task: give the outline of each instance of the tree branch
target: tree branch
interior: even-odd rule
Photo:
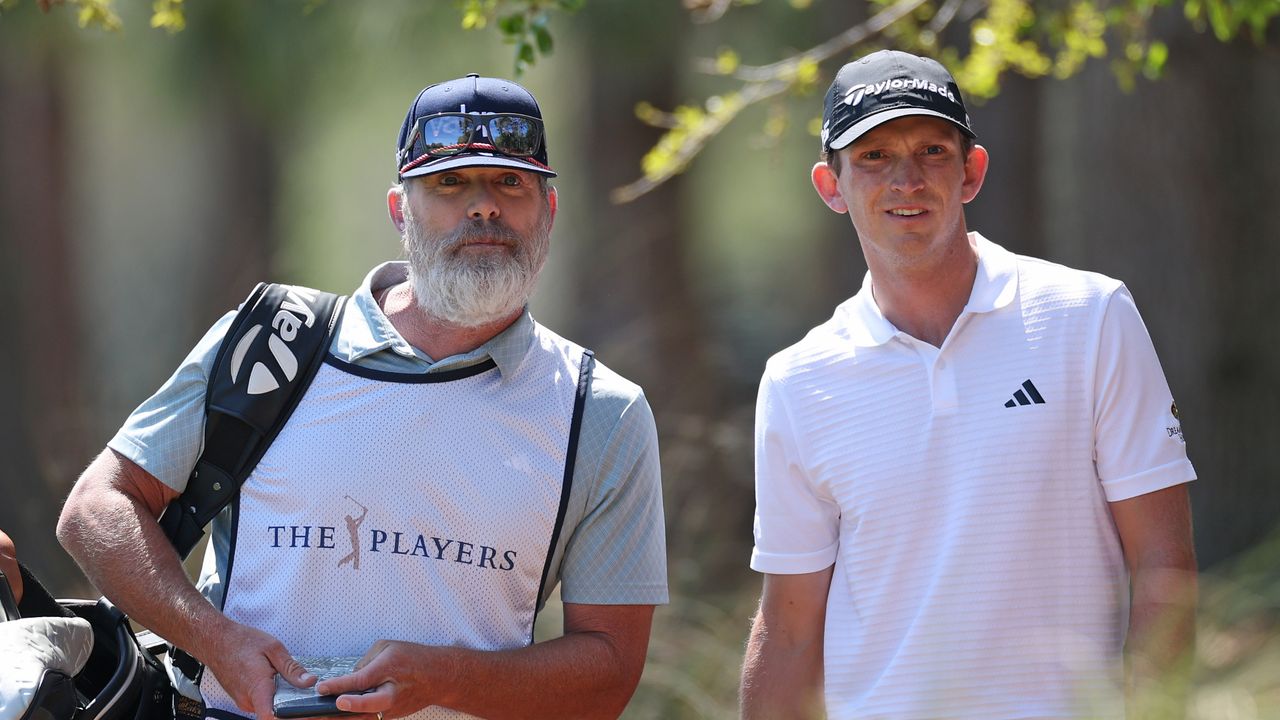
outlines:
[[[669,168],[660,173],[640,178],[624,186],[614,189],[610,196],[613,202],[619,204],[630,202],[651,191],[684,169],[701,150],[709,139],[717,134],[745,108],[786,92],[791,86],[790,82],[778,80],[766,83],[745,85],[739,95],[740,104],[732,111],[709,116],[703,123],[689,131],[688,136],[678,149]]]
[[[929,0],[900,0],[867,20],[806,51],[769,65],[741,67],[729,75],[744,83],[737,95],[737,103],[731,111],[710,114],[697,124],[682,128],[678,122],[668,133],[684,132],[685,136],[663,168],[656,172],[646,172],[645,176],[612,191],[611,200],[616,203],[630,202],[642,196],[685,169],[713,137],[746,108],[785,93],[798,83],[802,66],[821,63],[881,33],[887,28]],[[948,5],[958,5],[964,0],[950,0]],[[703,60],[702,65],[709,63],[714,67],[714,61]],[[664,115],[669,121],[674,116]]]
[[[789,73],[793,74],[800,65],[806,62],[821,63],[884,31],[889,26],[922,5],[929,0],[901,0],[865,21],[810,49],[781,61],[762,66],[743,66],[732,72],[732,77],[748,82],[763,82],[779,78]]]

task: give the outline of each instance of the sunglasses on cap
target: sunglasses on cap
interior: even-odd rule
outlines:
[[[448,157],[470,151],[494,151],[512,157],[526,158],[534,156],[540,148],[543,140],[543,125],[539,119],[524,115],[507,113],[497,114],[442,113],[418,118],[402,152],[402,163],[425,155],[432,158]]]

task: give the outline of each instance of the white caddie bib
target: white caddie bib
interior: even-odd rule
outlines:
[[[520,366],[504,376],[491,361],[470,368],[426,374],[377,372],[328,357],[291,418],[243,486],[238,500],[223,610],[231,619],[274,635],[295,656],[361,656],[379,639],[487,650],[510,649],[530,645],[535,614],[572,473],[566,466],[575,416],[581,413],[578,388],[584,350],[540,328]],[[210,717],[241,713],[208,670],[200,683]],[[411,717],[416,719],[461,717],[458,713],[433,706]]]

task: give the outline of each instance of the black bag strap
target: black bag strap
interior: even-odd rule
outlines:
[[[243,483],[284,426],[321,365],[341,317],[346,298],[330,293],[292,285],[260,283],[241,306],[220,346],[207,385],[204,447],[183,493],[166,508],[159,523],[181,557],[186,558],[203,535],[204,529],[220,511],[233,501]]]
[[[559,505],[542,572],[539,587],[534,599],[534,615],[530,628],[529,643],[533,642],[538,610],[541,603],[552,564],[552,560],[562,532],[572,491],[582,420],[588,395],[590,391],[595,364],[594,353],[590,350],[584,350],[580,363],[580,367],[566,453],[566,459]]]
[[[0,570],[0,622],[16,620],[21,618],[18,606],[7,578],[4,572]]]

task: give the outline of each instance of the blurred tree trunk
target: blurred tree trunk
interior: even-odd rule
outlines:
[[[1025,185],[1044,210],[1038,234],[1049,258],[1121,278],[1129,286],[1152,336],[1179,409],[1191,459],[1201,479],[1191,485],[1200,565],[1210,566],[1249,548],[1275,527],[1280,514],[1280,495],[1273,487],[1280,470],[1280,446],[1269,436],[1280,399],[1280,326],[1272,315],[1280,297],[1273,270],[1280,267],[1280,216],[1275,207],[1280,178],[1280,145],[1276,141],[1275,118],[1280,115],[1280,50],[1241,41],[1228,45],[1179,26],[1171,29],[1170,64],[1159,83],[1140,81],[1133,94],[1119,91],[1109,71],[1100,64],[1067,83],[1039,83],[1041,107],[1028,121],[1041,122],[1035,179]],[[1004,193],[994,201],[1003,206],[1019,204],[1020,194]],[[995,157],[992,163],[1025,161]]]
[[[1183,230],[1190,255],[1191,283],[1203,284],[1203,294],[1193,299],[1204,307],[1166,318],[1170,348],[1185,349],[1201,336],[1213,353],[1189,352],[1197,362],[1190,374],[1179,368],[1183,386],[1202,385],[1203,411],[1184,412],[1190,453],[1203,479],[1191,487],[1202,566],[1212,564],[1247,550],[1280,524],[1280,495],[1274,487],[1280,475],[1280,446],[1271,432],[1280,403],[1280,325],[1273,314],[1280,303],[1280,287],[1274,276],[1280,268],[1280,214],[1276,207],[1280,176],[1280,149],[1275,118],[1280,117],[1280,47],[1259,48],[1243,41],[1225,47],[1202,36],[1192,36],[1170,49],[1180,54],[1186,46],[1187,62],[1177,64],[1161,88],[1174,96],[1160,107],[1170,119],[1188,113],[1191,123],[1171,122],[1184,130],[1174,147],[1188,150],[1181,182],[1193,218]],[[1191,101],[1173,94],[1186,84],[1196,88],[1199,96]],[[1166,251],[1159,236],[1152,238],[1151,251],[1158,255]],[[1186,289],[1178,282],[1166,293],[1186,296]],[[1183,325],[1188,318],[1204,324],[1197,331]],[[1182,389],[1175,385],[1175,396],[1181,398]]]
[[[642,385],[657,417],[663,462],[667,525],[682,531],[668,536],[669,557],[699,559],[698,582],[709,582],[727,568],[740,568],[743,558],[715,549],[735,545],[742,530],[737,521],[750,518],[751,494],[724,492],[731,479],[715,439],[726,395],[724,379],[708,354],[714,343],[704,307],[691,283],[688,228],[681,199],[682,178],[675,179],[636,201],[622,205],[608,204],[608,192],[633,180],[639,160],[660,134],[638,122],[632,109],[641,99],[669,109],[685,99],[677,85],[688,54],[683,45],[691,26],[677,3],[656,3],[639,13],[631,2],[603,1],[589,3],[576,21],[586,39],[587,55],[591,60],[588,104],[596,110],[583,139],[590,156],[588,187],[595,189],[587,226],[595,233],[580,249],[576,333],[596,349],[603,362]],[[673,563],[672,581],[681,580],[681,567]]]
[[[300,21],[296,6],[265,6],[241,1],[191,6],[187,25],[177,46],[176,66],[187,69],[172,80],[181,83],[181,91],[201,94],[200,106],[207,109],[209,141],[219,151],[214,180],[218,184],[203,213],[208,222],[196,233],[207,245],[201,253],[207,260],[194,298],[193,317],[210,318],[238,305],[257,282],[272,279],[269,273],[278,224],[277,213],[281,167],[276,131],[287,131],[288,119],[300,103],[300,84],[287,81],[312,65],[305,50],[298,48],[287,54],[277,53],[279,43],[290,41],[290,35],[306,36],[303,28],[291,33],[290,24]],[[200,333],[207,327],[202,323],[193,332]]]
[[[208,105],[216,110],[209,128],[224,151],[218,189],[209,207],[210,227],[203,235],[209,244],[204,253],[209,260],[204,273],[202,286],[195,295],[195,318],[215,317],[241,303],[258,281],[271,280],[269,266],[276,240],[278,194],[281,171],[275,140],[268,123],[249,108],[241,91],[243,79],[228,74],[229,64],[211,63],[209,86],[218,95]],[[237,41],[227,38],[221,48],[225,52],[234,52]],[[206,327],[196,327],[193,332],[201,333]]]
[[[970,114],[978,137],[977,142],[987,148],[992,158],[981,194],[966,208],[966,220],[970,230],[976,230],[1012,251],[1039,257],[1045,257],[1047,239],[1042,229],[1045,199],[1034,183],[1028,184],[1028,178],[1037,178],[1045,161],[1042,111],[1044,82],[1011,76],[1003,85],[1000,95],[988,103],[972,107]]]
[[[73,182],[76,152],[88,143],[111,142],[111,137],[73,138],[68,96],[76,82],[67,71],[77,38],[62,37],[46,16],[33,14],[15,20],[31,24],[6,27],[0,51],[0,209],[0,298],[10,310],[6,352],[0,354],[0,397],[10,410],[0,422],[0,450],[7,461],[0,493],[0,526],[15,537],[21,556],[60,594],[83,594],[91,591],[52,536],[61,500],[89,459],[100,450],[101,428],[94,427],[92,383],[102,378],[85,339],[79,268],[87,261],[81,245],[97,229],[72,224],[84,207]],[[195,284],[166,288],[167,276],[142,250],[125,246],[111,252],[135,252],[136,274],[122,282],[136,283],[138,291],[126,295],[144,317],[159,311],[153,298],[166,296],[191,327],[175,329],[184,337],[197,338],[211,319],[241,301],[256,281],[269,278],[268,263],[274,245],[280,162],[272,132],[271,112],[252,94],[254,63],[232,61],[245,43],[244,28],[228,23],[203,23],[187,32],[176,47],[183,87],[202,94],[201,141],[216,149],[214,164],[182,162],[212,153],[179,154],[167,171],[182,188],[212,187],[196,215],[173,241],[189,246]],[[143,362],[156,362],[155,346],[137,346]],[[164,378],[184,349],[159,372]],[[163,73],[152,68],[153,82],[163,82]],[[184,181],[197,174],[212,183]],[[155,342],[148,331],[138,342]],[[130,406],[144,399],[130,396]]]
[[[68,182],[67,101],[65,97],[65,52],[45,33],[32,42],[0,42],[0,128],[0,301],[7,310],[6,347],[0,355],[0,391],[6,411],[0,421],[0,445],[8,487],[17,489],[16,497],[0,497],[0,528],[13,535],[23,560],[58,581],[74,577],[74,566],[52,539],[60,503],[86,456],[85,414],[82,410],[82,366],[89,359],[77,339],[81,337],[76,271],[70,223],[78,206]]]

